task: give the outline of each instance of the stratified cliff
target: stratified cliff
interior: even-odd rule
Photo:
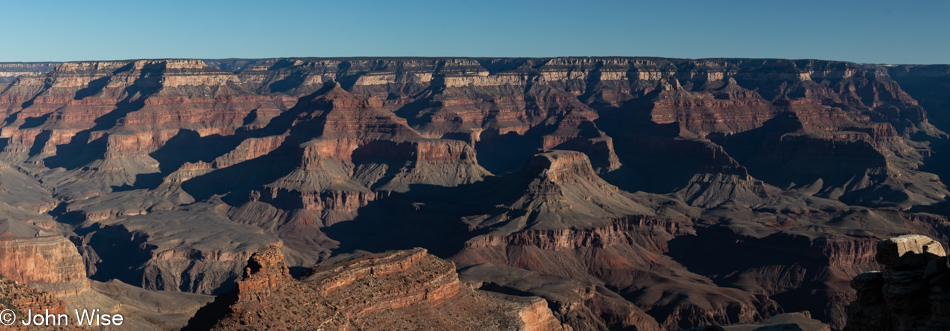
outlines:
[[[352,330],[412,329],[421,330],[472,329],[512,330],[562,330],[562,326],[554,317],[543,299],[507,296],[469,289],[461,285],[453,264],[430,255],[423,249],[390,252],[365,256],[312,270],[310,275],[298,281],[291,278],[278,245],[256,252],[249,260],[243,277],[235,290],[221,295],[213,302],[198,312],[185,329],[201,329],[209,326],[221,330],[252,329],[319,329]]]
[[[125,327],[147,330],[160,330],[181,327],[194,312],[210,299],[202,295],[176,293],[162,294],[129,286],[118,281],[102,283],[86,278],[86,266],[75,245],[62,235],[6,219],[1,224],[5,229],[0,235],[0,278],[4,284],[4,299],[0,303],[14,309],[22,319],[27,309],[44,313],[48,308],[52,314],[68,313],[71,317],[74,309],[97,309],[103,313],[123,315]],[[73,329],[78,325],[76,320],[71,321]]]
[[[0,240],[0,264],[3,268],[0,273],[9,279],[31,285],[36,288],[44,291],[56,293],[61,296],[71,296],[87,291],[89,287],[82,258],[77,252],[76,247],[65,237],[56,235],[32,238],[16,238],[8,232],[4,232],[7,237]]]
[[[878,271],[860,274],[851,281],[851,285],[857,292],[857,299],[848,306],[848,318],[845,330],[945,330],[950,328],[950,317],[946,308],[948,297],[946,284],[950,270],[943,244],[923,235],[905,235],[880,241],[877,246],[877,261],[885,266],[883,272]]]
[[[110,291],[130,293],[124,285],[104,286],[97,282],[117,281],[148,290],[222,295],[241,285],[245,262],[257,251],[277,242],[294,274],[344,254],[426,248],[430,254],[455,262],[465,283],[484,291],[543,298],[559,322],[577,329],[677,329],[741,323],[752,325],[784,312],[803,312],[837,330],[845,327],[846,305],[857,297],[848,280],[879,267],[873,257],[876,240],[917,232],[945,241],[950,236],[944,162],[950,151],[948,103],[942,90],[950,80],[946,66],[882,66],[818,60],[571,57],[567,58],[307,58],[244,60],[169,59],[0,65],[0,205],[13,235],[33,243],[56,239],[49,249],[4,251],[3,261],[28,255],[54,262],[70,244],[79,252],[64,263]],[[37,278],[41,273],[4,265],[3,272]],[[360,323],[360,316],[348,316],[339,323]]]
[[[0,88],[4,87],[8,84],[16,80],[17,77],[34,75],[41,75],[53,70],[60,63],[49,62],[51,63],[0,63]]]

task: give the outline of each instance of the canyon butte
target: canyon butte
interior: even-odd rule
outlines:
[[[924,235],[939,246],[950,238],[947,178],[950,167],[950,65],[870,65],[820,60],[572,57],[568,58],[320,58],[196,60],[175,59],[53,63],[0,63],[0,270],[3,307],[60,311],[89,307],[126,315],[128,327],[143,329],[410,329],[677,330],[694,328],[840,330],[847,327],[850,303],[877,304],[880,275],[852,283],[852,277],[885,268],[875,259],[879,240],[910,234]]]

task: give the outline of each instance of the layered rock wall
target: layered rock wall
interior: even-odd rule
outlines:
[[[848,306],[848,318],[845,330],[945,330],[950,328],[950,311],[946,308],[950,302],[950,282],[950,267],[943,244],[925,236],[919,235],[907,235],[880,241],[876,257],[878,262],[885,266],[882,272],[865,273],[857,276],[851,281],[851,285],[857,292],[857,299]]]
[[[0,272],[5,278],[63,297],[75,296],[89,290],[90,285],[86,275],[84,263],[74,244],[64,237],[60,236],[46,236],[33,238],[12,238],[0,239]]]
[[[300,281],[291,279],[278,245],[273,245],[254,254],[249,260],[244,276],[235,290],[221,296],[213,303],[199,311],[186,329],[214,325],[214,329],[226,330],[243,328],[241,326],[296,328],[306,325],[316,328],[331,328],[341,330],[411,328],[415,329],[478,328],[513,330],[562,330],[562,325],[555,319],[544,300],[537,298],[509,298],[501,295],[481,293],[461,286],[453,265],[427,254],[425,250],[400,251],[366,256],[331,266],[314,268],[311,275]],[[272,312],[265,315],[262,311]]]

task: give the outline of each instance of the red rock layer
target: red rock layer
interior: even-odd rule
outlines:
[[[74,244],[64,237],[60,236],[46,236],[33,238],[8,238],[0,239],[0,273],[6,278],[45,291],[64,297],[74,296],[88,290],[90,286],[86,274],[85,265]]]
[[[192,319],[190,327],[198,327],[217,304],[225,313],[213,329],[283,328],[294,329],[331,328],[340,330],[405,328],[430,330],[453,328],[476,328],[526,330],[561,330],[562,326],[553,316],[543,300],[536,298],[513,298],[479,292],[461,286],[453,265],[427,254],[425,250],[400,251],[366,256],[331,266],[314,269],[313,274],[298,282],[290,278],[278,246],[272,246],[251,256],[245,275],[234,292],[221,296]]]
[[[28,317],[25,315],[29,312],[42,315],[51,314],[55,316],[61,314],[66,314],[66,307],[63,301],[59,300],[54,295],[25,286],[16,281],[0,277],[0,310],[6,311],[8,309],[13,311],[16,315],[12,325],[4,325],[4,328],[10,330],[79,330],[80,328],[75,327],[75,322],[58,326],[54,326],[55,324],[65,322],[61,320],[48,322],[54,325],[37,327],[36,325],[26,326],[20,322]],[[4,318],[11,317],[5,313]]]

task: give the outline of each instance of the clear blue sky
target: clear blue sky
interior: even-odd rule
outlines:
[[[310,1],[277,0],[263,1],[85,1],[0,0],[0,61],[53,61],[152,58],[229,58],[369,56],[454,56],[499,57],[600,56],[653,56],[689,58],[722,57],[812,58],[873,63],[950,63],[950,1],[843,1],[835,0],[813,1],[674,1],[458,0],[428,1],[400,0],[374,1],[364,0]]]

